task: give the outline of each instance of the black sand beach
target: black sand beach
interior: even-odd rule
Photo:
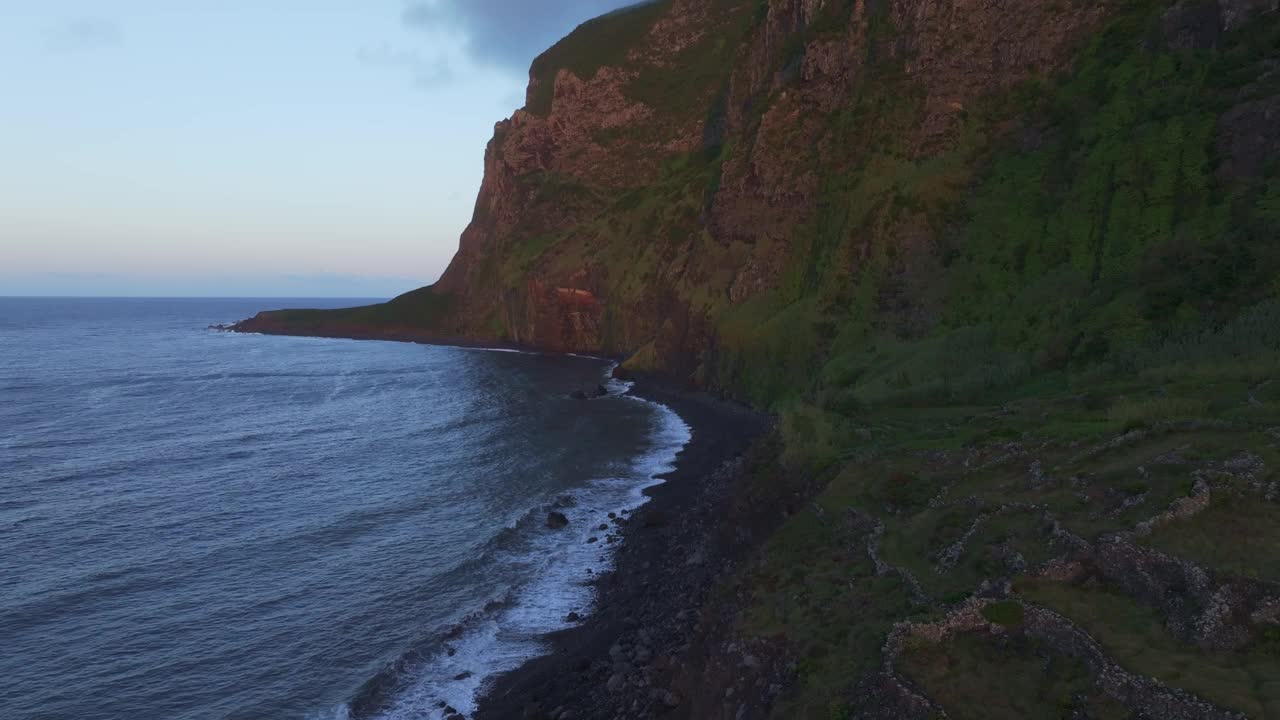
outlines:
[[[652,500],[621,523],[622,542],[614,571],[596,579],[600,594],[594,611],[581,625],[552,637],[555,653],[534,660],[495,681],[481,702],[476,718],[581,718],[614,716],[610,708],[625,706],[637,717],[678,711],[683,699],[664,687],[663,674],[670,675],[673,654],[685,649],[705,594],[732,554],[732,543],[726,543],[722,532],[741,462],[735,462],[771,424],[768,417],[736,404],[717,400],[704,393],[682,392],[656,382],[638,381],[632,394],[666,405],[678,413],[693,430],[693,437],[664,483],[647,491]]]

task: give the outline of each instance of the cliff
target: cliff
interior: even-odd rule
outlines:
[[[1154,258],[1183,263],[1199,239],[1273,227],[1274,157],[1279,140],[1273,59],[1242,55],[1213,66],[1224,42],[1241,42],[1251,19],[1274,17],[1270,0],[1165,3],[966,0],[667,0],[628,8],[586,23],[533,62],[526,106],[496,125],[475,210],[455,258],[437,284],[385,306],[348,313],[263,314],[242,328],[276,332],[470,340],[630,357],[633,368],[658,370],[767,404],[810,387],[813,376],[836,365],[869,365],[862,351],[883,340],[896,344],[969,332],[1050,366],[1121,346],[1127,352],[1166,331],[1165,314],[1220,318],[1223,300],[1234,308],[1266,296],[1271,256],[1219,298],[1123,298],[1117,287],[1139,282]],[[1085,318],[1112,301],[1131,304],[1115,324]]]
[[[525,107],[494,128],[474,217],[441,281],[384,305],[341,311],[275,311],[240,324],[241,331],[514,345],[621,356],[632,371],[656,373],[778,413],[777,442],[737,473],[725,532],[737,558],[707,592],[697,624],[653,620],[672,648],[661,664],[580,670],[598,690],[576,699],[579,716],[792,717],[1280,717],[1280,569],[1274,561],[1280,512],[1280,173],[1280,0],[659,0],[589,21],[533,62]]]

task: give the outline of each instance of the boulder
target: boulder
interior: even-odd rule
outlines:
[[[547,527],[553,529],[562,529],[569,525],[569,519],[562,513],[557,511],[553,511],[548,514],[546,521]]]

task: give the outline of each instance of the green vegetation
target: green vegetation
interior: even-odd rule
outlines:
[[[536,115],[546,115],[550,112],[554,91],[555,78],[560,69],[565,69],[584,79],[590,79],[601,67],[622,64],[631,50],[640,42],[671,4],[670,0],[652,0],[623,8],[586,22],[534,60],[529,71],[534,90],[526,107],[527,111]]]
[[[982,613],[985,619],[992,623],[1007,627],[1016,627],[1023,624],[1025,611],[1022,605],[1016,602],[1001,602],[987,605],[983,609]]]
[[[1125,668],[1191,691],[1221,706],[1237,709],[1254,718],[1280,717],[1280,656],[1270,644],[1244,652],[1216,653],[1202,651],[1173,637],[1157,613],[1120,594],[1057,583],[1027,582],[1018,588],[1025,596],[1060,612],[1081,625]]]
[[[1220,493],[1214,499],[1209,509],[1195,517],[1171,523],[1158,529],[1147,542],[1158,549],[1237,576],[1280,582],[1280,554],[1275,551],[1280,545],[1280,515],[1274,503],[1259,502],[1248,494]],[[1276,467],[1280,459],[1273,451],[1268,458],[1268,467]]]
[[[384,304],[337,310],[284,310],[271,313],[272,319],[302,333],[313,331],[323,335],[344,328],[370,331],[400,331],[442,327],[450,318],[455,300],[453,296],[434,292],[431,288],[424,288],[404,294]]]
[[[799,234],[790,281],[776,292],[722,315],[722,341],[710,378],[761,405],[783,407],[812,395],[813,384],[791,379],[820,377],[828,412],[841,415],[867,407],[967,402],[1022,384],[1029,376],[1055,372],[1136,372],[1171,366],[1214,368],[1230,362],[1255,375],[1275,370],[1280,328],[1275,301],[1280,264],[1275,182],[1240,178],[1226,184],[1214,171],[1216,117],[1225,99],[1258,76],[1245,71],[1280,38],[1280,26],[1274,22],[1217,52],[1159,50],[1134,40],[1157,23],[1162,3],[1138,3],[1081,51],[1076,70],[1059,78],[1034,81],[971,112],[951,149],[917,160],[905,160],[876,128],[910,127],[919,107],[890,60],[873,65],[851,107],[833,117],[834,150],[814,164],[829,163],[819,217]],[[913,250],[912,269],[896,253],[897,235],[923,225],[940,241]],[[837,272],[858,245],[863,259],[853,273]],[[1150,405],[1150,417],[1194,411]],[[1012,126],[996,137],[987,130],[995,122]],[[893,300],[905,301],[907,311],[893,311]],[[903,285],[913,272],[921,281]]]
[[[1091,576],[1066,582],[1037,577],[1050,561],[1080,553],[1075,541],[1094,545],[1110,534],[1132,530],[1196,493],[1196,478],[1209,478],[1213,500],[1204,511],[1159,525],[1139,542],[1200,564],[1223,577],[1280,579],[1273,549],[1280,540],[1280,503],[1262,497],[1280,478],[1280,395],[1229,383],[1098,382],[1095,378],[1075,386],[1060,377],[1055,387],[1032,381],[983,404],[863,409],[828,446],[842,458],[824,466],[821,493],[776,533],[738,586],[750,588],[752,600],[740,631],[749,637],[786,637],[802,667],[800,682],[776,717],[822,717],[821,709],[849,702],[859,679],[879,666],[884,636],[896,621],[934,622],[985,587],[1011,581],[1015,600],[988,603],[981,614],[1008,635],[957,635],[941,644],[913,643],[897,665],[954,717],[1062,717],[1086,707],[1096,717],[1126,718],[1131,714],[1105,695],[1078,662],[1023,634],[1025,601],[1058,610],[1095,637],[1121,666],[1259,718],[1280,717],[1280,632],[1268,624],[1238,652],[1208,652],[1171,634],[1161,612]],[[1159,418],[1132,430],[1114,409],[1160,390],[1171,407],[1205,410],[1191,420]],[[875,524],[883,525],[877,554],[893,571],[877,576],[869,559],[868,544]],[[804,457],[790,463],[790,474],[804,476]],[[784,416],[783,435],[799,431]],[[1257,412],[1244,418],[1237,411],[1248,406]],[[903,570],[919,589],[904,584]]]
[[[1039,642],[1016,636],[1002,638],[959,635],[940,645],[919,645],[905,656],[903,669],[932,697],[942,703],[951,718],[985,720],[1059,719],[1078,713],[1101,720],[1125,720],[1131,716],[1124,708],[1097,690],[1082,663],[1054,652]]]
[[[719,22],[719,27],[672,58],[664,58],[662,65],[646,64],[626,89],[627,96],[646,104],[665,117],[680,117],[692,108],[709,107],[708,113],[714,114],[715,110],[707,100],[709,94],[723,85],[733,68],[733,61],[741,45],[746,32],[755,24],[757,17],[750,3],[739,0],[712,0],[707,12]]]
[[[873,669],[879,660],[879,649],[894,620],[911,610],[907,590],[896,579],[877,576],[867,557],[838,524],[820,519],[807,511],[788,524],[770,542],[770,552],[753,574],[740,581],[752,591],[755,601],[744,621],[746,633],[762,637],[785,636],[799,658],[797,686],[776,711],[779,717],[824,717],[832,707],[839,707],[848,690],[850,679]]]

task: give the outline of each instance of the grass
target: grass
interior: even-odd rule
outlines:
[[[628,53],[640,43],[655,23],[671,5],[670,0],[657,0],[650,2],[643,2],[611,12],[584,23],[534,60],[530,69],[533,90],[525,109],[532,114],[544,116],[550,113],[554,92],[555,77],[561,69],[565,69],[584,79],[591,79],[601,67],[625,63]]]
[[[727,80],[734,66],[733,62],[741,46],[745,33],[756,23],[755,0],[713,0],[707,9],[712,25],[702,28],[704,36],[662,65],[648,64],[643,66],[625,91],[629,98],[642,102],[667,117],[680,117],[690,112],[712,113],[712,96]]]
[[[1021,603],[1009,601],[986,605],[982,610],[982,614],[985,619],[992,623],[1006,627],[1018,627],[1024,623],[1025,611]]]
[[[1207,399],[1179,397],[1152,397],[1136,399],[1124,399],[1111,407],[1108,414],[1108,419],[1126,431],[1159,423],[1196,418],[1205,416],[1209,409],[1210,403]]]
[[[1127,670],[1156,678],[1171,685],[1189,690],[1221,706],[1241,711],[1255,718],[1280,718],[1280,655],[1271,647],[1236,653],[1208,653],[1180,642],[1169,633],[1160,615],[1124,596],[1102,590],[1045,582],[1023,582],[1017,587],[1020,595],[1060,612],[1084,628]]]
[[[1192,491],[1194,470],[1219,467],[1246,452],[1257,454],[1267,468],[1280,467],[1280,450],[1264,425],[1225,427],[1164,423],[1186,415],[1208,420],[1248,404],[1245,392],[1221,400],[1221,387],[1192,383],[1157,385],[1142,378],[1112,379],[1106,374],[1028,383],[992,404],[866,409],[850,417],[826,413],[814,406],[797,406],[784,414],[783,435],[810,439],[805,453],[788,439],[787,465],[830,477],[809,508],[791,518],[767,546],[758,565],[741,581],[753,598],[742,632],[761,637],[786,637],[802,660],[802,683],[780,716],[818,716],[841,701],[878,657],[877,643],[895,620],[930,616],[975,594],[986,581],[1020,577],[1068,551],[1053,542],[1051,516],[1070,531],[1091,541],[1158,515]],[[1075,662],[1017,636],[1023,620],[1021,603],[988,604],[983,615],[1012,633],[1006,638],[960,637],[937,647],[915,647],[902,668],[954,717],[1058,717],[1086,706],[1097,717],[1128,717],[1119,706],[1103,697]],[[1122,595],[1019,580],[1016,586],[1022,597],[1055,608],[1083,624],[1127,668],[1260,717],[1269,717],[1280,691],[1270,678],[1280,670],[1280,657],[1269,644],[1240,653],[1205,654],[1170,637],[1158,615]],[[1159,528],[1148,543],[1221,572],[1267,578],[1280,571],[1267,549],[1280,543],[1272,505],[1222,496],[1206,513]],[[878,556],[915,577],[931,602],[919,606],[899,576],[874,577],[864,551],[869,525],[852,523],[852,510],[885,524]],[[942,554],[965,538],[951,565],[941,565]],[[1144,419],[1145,430],[1125,433],[1135,411]],[[872,592],[888,593],[892,600],[870,598]]]
[[[775,711],[782,717],[822,717],[845,697],[850,678],[875,668],[883,640],[893,621],[909,608],[904,587],[893,578],[877,577],[865,554],[844,539],[842,530],[817,518],[810,512],[801,513],[786,523],[765,548],[762,559],[742,581],[753,590],[752,604],[742,622],[742,633],[761,638],[785,636],[799,658],[797,688],[781,700]]]
[[[436,293],[430,288],[423,288],[400,296],[386,303],[376,305],[336,310],[284,310],[271,312],[272,318],[301,331],[350,326],[372,329],[403,330],[431,330],[439,328],[450,319],[455,301],[453,295]]]
[[[1280,507],[1276,503],[1260,502],[1258,497],[1217,493],[1209,509],[1194,517],[1174,522],[1158,528],[1145,542],[1161,550],[1223,572],[1238,576],[1280,582],[1280,555],[1274,551],[1280,544]]]
[[[1086,668],[1079,661],[1055,653],[1041,643],[1015,634],[1003,637],[960,634],[939,645],[920,645],[906,653],[902,665],[907,675],[946,708],[948,716],[962,720],[989,720],[1055,719],[1074,716],[1082,711],[1099,720],[1126,720],[1130,713],[1096,689]]]

